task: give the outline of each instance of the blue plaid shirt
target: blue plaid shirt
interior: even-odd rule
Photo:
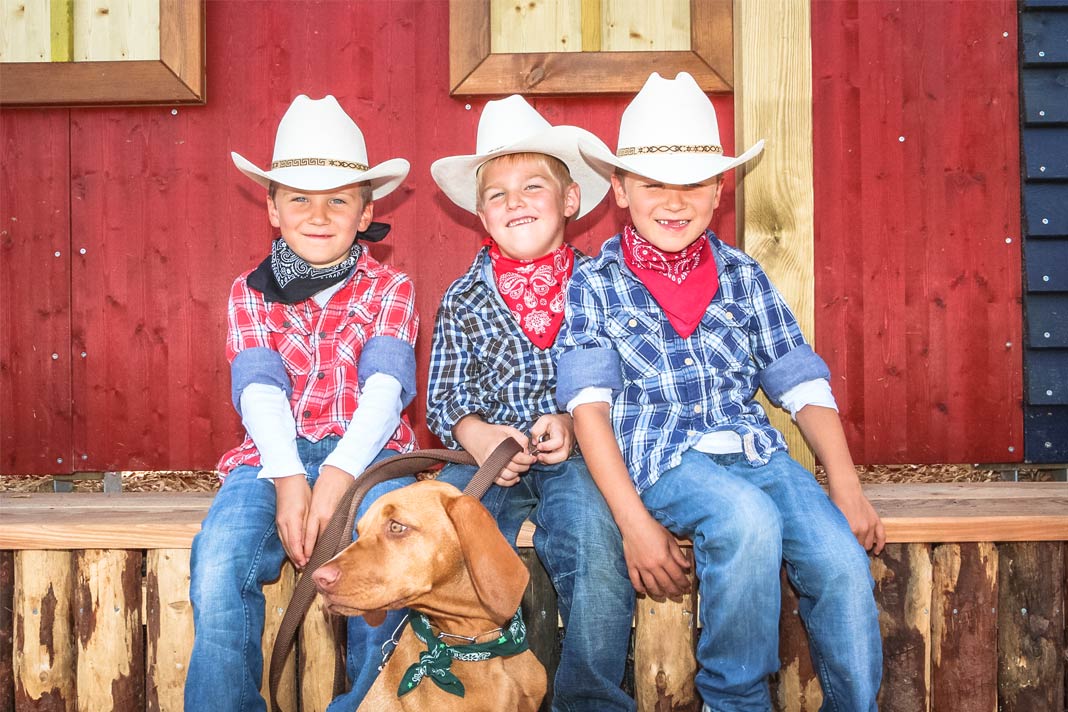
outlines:
[[[680,464],[683,453],[705,434],[728,429],[740,435],[745,456],[754,465],[766,464],[773,452],[787,449],[783,436],[772,427],[754,395],[759,386],[776,405],[783,394],[802,382],[830,376],[825,362],[807,345],[792,313],[757,262],[743,252],[723,244],[709,230],[708,235],[718,268],[719,288],[696,331],[685,340],[676,333],[647,289],[624,263],[619,234],[606,242],[599,257],[589,261],[570,281],[565,321],[557,340],[559,381],[557,399],[563,407],[586,386],[612,388],[612,418],[615,435],[639,494],[657,481],[662,473]]]
[[[466,273],[453,282],[444,296],[435,321],[427,397],[427,424],[449,449],[461,447],[451,434],[455,424],[466,415],[479,414],[488,423],[512,426],[526,433],[541,415],[561,412],[556,405],[556,371],[552,349],[538,349],[526,336],[496,289],[488,248],[482,248]],[[576,268],[590,259],[573,248]]]

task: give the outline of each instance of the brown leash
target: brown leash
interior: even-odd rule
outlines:
[[[269,688],[273,712],[282,712],[277,700],[277,691],[285,663],[295,641],[297,629],[311,605],[317,592],[311,574],[351,543],[355,515],[367,492],[381,482],[418,473],[442,462],[467,465],[476,465],[474,458],[464,451],[441,449],[429,449],[395,456],[381,461],[369,467],[355,480],[342,497],[334,514],[317,541],[310,558],[295,586],[290,603],[284,613],[272,651],[269,672]],[[521,447],[514,439],[506,438],[491,454],[478,470],[464,490],[465,494],[481,499],[492,483]],[[334,697],[344,691],[345,671],[344,656],[335,656]]]

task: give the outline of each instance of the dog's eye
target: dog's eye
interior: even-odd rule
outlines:
[[[389,533],[394,534],[401,534],[408,530],[407,526],[401,523],[394,520],[390,520],[388,524],[388,529]]]

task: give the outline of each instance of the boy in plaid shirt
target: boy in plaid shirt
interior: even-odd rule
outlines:
[[[262,678],[263,584],[276,579],[287,555],[299,569],[307,563],[316,541],[354,477],[375,460],[415,448],[414,432],[401,412],[414,396],[414,344],[418,327],[413,286],[407,276],[371,257],[359,242],[384,238],[389,226],[372,222],[373,202],[397,188],[409,171],[408,161],[396,158],[370,168],[362,132],[331,95],[316,101],[302,95],[296,98],[279,123],[271,171],[261,170],[237,154],[231,154],[238,169],[268,190],[267,209],[270,222],[280,233],[263,263],[235,279],[229,299],[227,357],[231,363],[233,400],[247,431],[244,441],[221,458],[218,468],[223,483],[192,546],[190,593],[196,634],[185,689],[186,710],[266,710],[259,690]],[[393,628],[374,631],[356,617],[349,624],[350,671],[366,656],[378,657],[378,649]],[[354,679],[353,694],[361,699],[375,677],[373,669]],[[368,494],[364,507],[383,493],[408,481],[389,481]],[[340,697],[331,708],[354,709]]]
[[[881,550],[885,538],[882,523],[860,488],[830,389],[828,367],[805,341],[792,314],[755,259],[720,242],[707,228],[721,197],[723,173],[760,153],[763,141],[738,158],[724,157],[714,107],[689,74],[681,73],[672,81],[653,74],[623,114],[616,154],[597,143],[582,144],[583,155],[612,182],[616,204],[629,210],[631,222],[575,275],[569,287],[567,314],[560,338],[558,402],[573,413],[577,438],[621,530],[630,578],[638,592],[672,596],[688,589],[687,562],[674,537],[691,538],[700,588],[697,687],[708,711],[770,711],[767,677],[777,670],[781,562],[801,597],[800,612],[807,628],[827,710],[874,711],[881,677],[881,639],[866,549]],[[809,473],[788,455],[785,442],[753,397],[759,386],[773,402],[789,410],[828,473],[830,500]]]
[[[566,634],[553,688],[553,710],[601,712],[634,709],[634,702],[620,689],[629,641],[634,592],[626,576],[618,530],[580,455],[574,452],[571,418],[555,407],[556,376],[551,350],[563,316],[564,290],[576,263],[586,258],[563,242],[567,219],[587,214],[602,198],[608,186],[578,155],[577,138],[598,139],[576,127],[550,125],[518,95],[487,103],[479,122],[476,154],[439,159],[430,169],[436,182],[457,205],[478,214],[489,234],[469,270],[448,288],[437,315],[428,387],[428,424],[448,447],[464,447],[480,464],[503,438],[513,437],[524,446],[483,499],[508,540],[513,542],[525,517],[537,524],[534,545],[556,588]],[[440,478],[463,487],[475,468],[449,465]]]

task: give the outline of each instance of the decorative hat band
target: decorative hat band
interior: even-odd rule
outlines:
[[[621,157],[639,154],[664,153],[704,153],[723,154],[722,146],[718,145],[659,145],[652,146],[624,147],[617,150],[616,156]]]
[[[344,168],[366,172],[369,168],[367,164],[360,163],[335,159],[317,158],[297,158],[277,161],[273,161],[271,165],[272,170],[291,167],[312,166],[320,166]]]

